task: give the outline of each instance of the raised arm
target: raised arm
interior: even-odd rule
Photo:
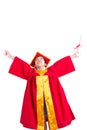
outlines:
[[[75,58],[79,57],[80,55],[79,47],[80,49],[81,45],[79,44],[74,48],[75,50],[75,51],[72,55],[64,57],[56,62],[50,67],[53,72],[59,77],[69,73],[75,70],[74,63],[73,65],[72,59]]]
[[[24,61],[16,56],[14,56],[7,50],[6,49],[4,54],[9,58],[13,60],[8,72],[14,75],[24,79],[28,79],[29,76],[29,72],[30,73],[32,69],[29,64]]]

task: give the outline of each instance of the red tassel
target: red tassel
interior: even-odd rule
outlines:
[[[73,49],[76,49],[80,47],[80,44],[79,44]]]

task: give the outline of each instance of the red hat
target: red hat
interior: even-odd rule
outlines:
[[[30,64],[30,65],[34,67],[35,63],[35,60],[38,56],[42,56],[44,59],[47,65],[48,65],[48,64],[50,61],[51,60],[42,54],[38,52],[37,52]]]

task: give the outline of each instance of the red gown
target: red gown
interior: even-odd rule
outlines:
[[[70,57],[71,56],[67,56],[55,62],[54,64],[47,68],[47,70],[44,74],[44,76],[48,76],[49,84],[50,91],[54,108],[55,116],[56,118],[57,128],[61,128],[66,126],[70,124],[73,119],[74,121],[75,117],[72,111],[68,102],[65,94],[61,84],[58,78],[61,76],[65,76],[64,75],[74,71],[75,69],[72,61]],[[12,63],[10,67],[9,72],[10,73],[14,75],[24,79],[27,80],[27,83],[24,95],[23,103],[22,108],[21,117],[20,122],[22,123],[24,127],[33,129],[37,129],[37,123],[38,125],[37,116],[38,118],[37,109],[37,89],[38,91],[36,81],[37,76],[41,76],[40,75],[35,69],[36,68],[32,68],[29,64],[17,57],[15,57],[13,62]]]

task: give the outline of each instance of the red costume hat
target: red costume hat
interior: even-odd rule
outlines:
[[[37,52],[30,64],[30,65],[34,67],[35,63],[35,59],[40,56],[42,56],[44,59],[47,65],[48,65],[48,64],[50,61],[51,60],[42,54],[38,52]]]

